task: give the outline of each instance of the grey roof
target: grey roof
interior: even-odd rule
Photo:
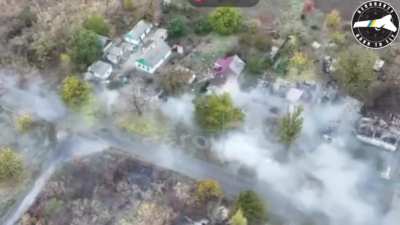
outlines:
[[[170,46],[164,41],[160,40],[156,42],[152,42],[145,52],[144,54],[138,61],[142,63],[152,67],[154,66],[162,60],[171,50]]]
[[[88,71],[94,73],[95,75],[97,74],[103,78],[107,78],[108,74],[109,76],[108,72],[111,68],[112,71],[112,66],[108,63],[101,61],[97,61],[88,68]]]
[[[152,28],[152,24],[147,22],[143,20],[140,20],[134,27],[133,29],[126,34],[126,36],[132,39],[140,39],[140,37],[147,29]]]

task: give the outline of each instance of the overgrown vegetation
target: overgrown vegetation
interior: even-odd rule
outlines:
[[[99,15],[96,14],[91,16],[86,19],[83,25],[87,30],[90,30],[100,35],[104,35],[104,36],[108,35],[110,31],[110,27],[108,23],[105,20],[103,16]]]
[[[78,77],[74,76],[68,76],[62,83],[61,91],[61,95],[62,99],[66,104],[67,105],[73,109],[76,110],[80,109],[84,104],[88,103],[90,96],[91,89],[88,83],[79,79]]]
[[[242,21],[243,19],[240,13],[237,9],[226,7],[220,7],[222,8],[218,8],[209,15],[209,22],[214,31],[222,35],[229,35],[234,33],[240,30],[242,26]]]
[[[163,88],[167,93],[167,94],[175,96],[178,95],[182,94],[185,89],[186,86],[187,88],[188,83],[192,77],[193,74],[188,70],[176,68],[168,71],[164,74],[161,77],[161,82],[160,80],[161,85]]]
[[[254,191],[245,191],[240,193],[236,201],[236,209],[239,210],[239,209],[243,211],[243,216],[247,219],[248,225],[261,225],[265,224],[268,220],[266,207],[263,202],[259,197]]]
[[[234,128],[244,120],[244,114],[239,108],[235,107],[231,98],[229,94],[227,93],[220,95],[215,95],[217,94],[202,96],[195,100],[195,114],[199,125],[204,129],[210,132],[218,132],[222,131],[226,129]]]
[[[71,56],[72,60],[78,68],[78,69],[83,70],[87,68],[91,64],[101,57],[102,53],[102,49],[98,39],[98,36],[92,31],[84,29],[80,29],[74,34],[73,39],[71,45]]]
[[[217,181],[208,179],[209,180],[204,180],[200,181],[197,183],[196,192],[196,197],[197,197],[199,201],[204,202],[211,200],[214,200],[222,197],[223,196],[223,192],[218,182]]]
[[[2,182],[6,181],[10,179],[16,179],[20,177],[22,175],[23,171],[23,161],[21,157],[21,156],[14,151],[9,148],[2,148],[4,149],[0,149],[0,182]]]
[[[302,107],[298,107],[292,112],[287,113],[286,115],[279,119],[279,131],[278,129],[280,142],[286,145],[291,145],[296,139],[299,135],[302,129],[303,125],[303,120],[302,115],[303,109]]]
[[[346,90],[352,96],[360,98],[364,98],[368,92],[368,90],[373,82],[377,80],[373,67],[377,58],[376,54],[370,50],[362,48],[358,46],[353,46],[349,49],[345,49],[339,56],[337,66],[337,70],[334,75],[340,86]]]

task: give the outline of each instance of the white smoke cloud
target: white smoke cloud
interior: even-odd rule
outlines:
[[[269,129],[271,125],[268,118],[278,117],[271,109],[275,108],[280,114],[285,113],[288,109],[288,104],[284,99],[271,95],[262,88],[256,88],[247,92],[241,91],[236,82],[229,82],[221,89],[215,91],[218,93],[229,92],[235,104],[243,109],[246,114],[246,119],[242,129],[229,132],[213,141],[212,145],[216,155],[224,161],[240,163],[255,170],[259,179],[269,184],[273,189],[286,198],[297,208],[305,212],[321,212],[329,218],[329,225],[378,225],[384,216],[379,213],[377,206],[365,200],[362,185],[372,175],[377,175],[369,169],[367,162],[354,159],[351,155],[351,150],[358,147],[351,141],[354,121],[359,118],[359,104],[351,98],[344,98],[335,103],[310,105],[305,105],[303,131],[294,146],[290,148],[289,158],[285,160],[277,159],[275,154],[287,150],[277,142],[276,131]],[[193,110],[192,98],[186,97],[171,101],[169,107],[171,115],[185,115],[191,122],[193,118],[188,116]],[[333,135],[334,139],[331,143],[324,143],[321,132],[328,127],[335,127],[336,131]],[[372,195],[376,193],[366,192]],[[292,224],[298,224],[294,220]]]

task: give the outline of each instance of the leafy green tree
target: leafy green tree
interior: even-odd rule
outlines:
[[[240,193],[236,201],[236,208],[237,210],[241,209],[243,212],[244,217],[247,218],[248,225],[262,225],[266,223],[268,219],[267,215],[267,211],[266,207],[263,202],[259,197],[254,191],[245,191]]]
[[[76,32],[73,36],[71,47],[71,58],[74,63],[80,68],[78,69],[84,69],[101,57],[102,51],[101,45],[96,34],[92,31],[83,29]]]
[[[179,38],[185,35],[186,33],[186,25],[182,17],[175,17],[168,25],[167,29],[168,31],[168,36],[171,38]]]
[[[79,79],[78,77],[74,76],[69,76],[63,81],[61,91],[61,96],[64,102],[69,106],[74,109],[78,109],[80,108],[85,104],[89,102],[90,98],[90,87],[88,83]]]
[[[242,21],[243,19],[240,13],[237,9],[226,7],[220,7],[222,8],[218,8],[209,15],[209,21],[213,30],[220,34],[225,35],[233,34],[234,33],[240,30],[240,29],[242,25]]]
[[[349,49],[345,49],[339,56],[338,62],[336,66],[337,69],[334,75],[340,86],[346,90],[349,94],[355,97],[362,98],[366,95],[367,92],[372,83],[377,80],[376,74],[373,69],[377,57],[375,53],[368,49],[361,48],[358,46],[353,46]]]
[[[247,225],[247,219],[244,215],[242,210],[239,208],[236,212],[232,217],[230,220],[230,224],[233,225]]]
[[[207,180],[203,180],[198,182],[197,184],[196,191],[196,195],[198,199],[199,200],[203,202],[211,200],[220,198],[223,196],[223,192],[218,182],[214,180],[208,179]]]
[[[203,17],[196,21],[194,29],[195,33],[199,35],[204,35],[209,34],[212,30],[211,24],[209,22],[207,17]]]
[[[239,108],[235,107],[229,94],[226,93],[221,95],[208,95],[199,97],[195,102],[195,112],[196,118],[199,124],[203,129],[213,132],[223,131],[224,129],[236,127],[238,123],[242,122],[244,118],[244,114]]]
[[[302,129],[303,125],[303,119],[301,115],[302,115],[303,109],[302,107],[298,107],[292,112],[288,113],[279,120],[279,136],[280,140],[283,144],[290,145],[294,142],[299,135]]]
[[[108,23],[105,20],[103,16],[99,15],[93,15],[89,17],[88,17],[84,23],[83,26],[88,30],[90,30],[100,35],[108,35],[110,31],[110,27]]]
[[[325,21],[325,22],[327,26],[330,30],[335,31],[340,30],[340,29],[342,25],[342,19],[339,11],[335,9],[334,9],[326,16]]]
[[[2,148],[4,149],[0,149],[0,182],[4,182],[8,179],[14,179],[18,178],[22,175],[23,171],[23,161],[21,157],[14,151],[9,148]]]

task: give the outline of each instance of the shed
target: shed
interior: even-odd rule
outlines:
[[[93,74],[96,78],[104,80],[108,79],[111,75],[113,70],[112,66],[108,63],[101,61],[97,61],[88,68],[88,71]]]

